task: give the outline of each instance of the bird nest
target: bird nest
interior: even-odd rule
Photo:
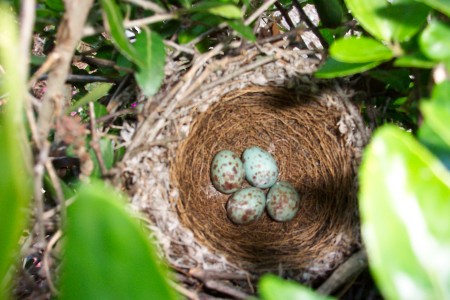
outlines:
[[[162,91],[148,102],[143,112],[144,117],[137,127],[120,170],[123,186],[130,193],[132,206],[146,216],[161,253],[178,273],[185,286],[198,289],[201,284],[240,299],[254,292],[253,283],[261,274],[270,272],[308,284],[313,284],[322,279],[347,258],[359,245],[359,231],[357,203],[357,171],[362,148],[367,143],[368,135],[358,110],[350,101],[353,92],[334,81],[320,81],[310,76],[320,62],[309,52],[267,44],[242,51],[237,55],[226,55],[219,59],[196,62],[183,72],[174,72],[166,77]],[[214,155],[225,148],[241,154],[248,146],[258,146],[272,154],[278,163],[279,179],[290,182],[300,194],[300,209],[295,218],[286,223],[276,222],[265,214],[258,221],[246,226],[232,224],[227,217],[225,207],[228,196],[215,190],[210,179],[210,165]],[[229,286],[238,287],[230,291]]]

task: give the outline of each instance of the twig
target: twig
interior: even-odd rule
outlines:
[[[120,105],[120,101],[117,98],[117,97],[124,89],[125,84],[128,82],[131,76],[131,74],[127,74],[127,75],[123,77],[121,81],[115,90],[108,103],[106,107],[107,111],[111,114],[114,113],[119,106]]]
[[[89,109],[90,119],[91,133],[92,139],[90,143],[91,146],[94,151],[97,158],[102,176],[104,176],[107,174],[107,170],[102,156],[101,151],[99,144],[99,141],[96,130],[96,124],[94,106],[93,102],[89,102]]]
[[[295,24],[292,21],[287,11],[286,10],[279,1],[276,1],[274,4],[275,6],[280,12],[283,17],[287,23],[289,27],[289,30],[291,30],[295,28]]]
[[[120,82],[121,78],[107,77],[103,76],[85,75],[83,75],[71,74],[67,76],[65,83],[82,83],[103,82],[107,82],[116,83]],[[50,76],[44,75],[40,77],[39,76],[39,80],[48,80]]]
[[[215,271],[209,270],[205,270],[198,268],[194,268],[189,270],[188,274],[196,278],[204,280],[216,279],[231,280],[241,280],[256,279],[256,277],[249,274],[241,274],[222,272]]]
[[[136,27],[140,27],[160,22],[178,18],[179,17],[175,14],[167,13],[163,14],[159,14],[141,19],[124,21],[124,27],[127,28]]]
[[[333,273],[317,290],[317,292],[324,295],[328,295],[336,291],[339,287],[343,285],[351,278],[362,271],[368,265],[367,256],[365,250],[361,250],[354,254],[345,262],[336,269]]]
[[[58,102],[62,100],[62,96],[67,76],[75,49],[79,42],[82,36],[83,27],[90,9],[94,0],[85,0],[82,6],[76,1],[65,1],[66,9],[58,29],[56,39],[56,45],[52,53],[58,57],[58,62],[49,74],[49,83],[47,87],[47,91],[43,97],[42,104],[39,113],[38,127],[41,139],[46,140],[54,121],[55,113],[55,109],[58,105],[63,106]],[[63,114],[62,108],[59,113]]]
[[[97,66],[114,68],[115,70],[122,71],[129,73],[132,73],[134,70],[131,68],[123,67],[118,65],[115,61],[93,57],[83,55],[81,56],[76,56],[74,57],[74,61],[80,61],[84,62],[88,64],[92,64]]]
[[[45,233],[43,216],[44,210],[42,191],[42,186],[44,171],[44,167],[45,163],[48,158],[49,149],[49,145],[48,141],[44,141],[41,146],[39,154],[38,159],[34,167],[34,188],[35,210],[35,214],[37,229],[37,236],[39,247],[42,247],[45,243]]]
[[[299,0],[293,0],[293,4],[294,6],[297,10],[301,18],[317,37],[325,50],[329,48],[329,44],[328,43],[318,29],[312,22],[308,16],[303,9],[303,8],[298,1]]]
[[[28,0],[26,1],[21,1],[22,5],[21,10],[20,43],[20,55],[22,62],[18,64],[18,68],[21,68],[22,76],[28,79],[30,50],[34,24],[35,18],[36,5],[35,0]]]
[[[200,299],[197,294],[187,289],[180,285],[173,282],[174,281],[169,281],[169,284],[176,290],[184,296],[192,300],[198,300]]]
[[[55,286],[54,281],[53,283],[52,276],[50,270],[49,254],[56,243],[61,237],[62,235],[62,231],[58,230],[51,238],[46,247],[43,257],[43,266],[48,285],[50,289],[50,290],[54,296],[58,296],[59,292]]]
[[[155,12],[156,13],[162,13],[160,14],[166,13],[166,10],[162,8],[156,4],[150,1],[140,0],[125,0],[128,2],[139,6],[147,10],[151,10]]]
[[[188,54],[195,55],[196,53],[197,52],[193,49],[192,48],[181,45],[178,44],[168,40],[164,40],[164,44],[169,47],[171,47],[177,50]]]
[[[249,25],[258,18],[262,14],[272,5],[278,0],[268,0],[249,17],[244,21],[244,24],[248,26]]]
[[[64,196],[59,180],[58,176],[56,174],[55,170],[51,161],[47,160],[45,164],[45,167],[49,175],[56,193],[56,197],[57,203],[60,207],[61,216],[60,227],[60,228],[64,226],[63,225],[66,219],[66,209]]]
[[[210,83],[202,86],[200,88],[196,89],[196,92],[190,96],[190,97],[194,98],[206,90],[212,89],[212,88],[237,76],[249,71],[257,68],[262,65],[275,61],[277,59],[273,56],[269,56],[262,58],[253,63],[241,68],[237,71],[216,81]]]
[[[125,109],[118,111],[99,118],[96,121],[97,124],[100,124],[120,116],[124,115],[133,114],[137,112],[137,110],[135,109]]]
[[[239,290],[231,286],[223,284],[224,283],[214,280],[206,280],[204,283],[207,288],[214,290],[233,297],[237,299],[247,299],[251,296],[250,295]]]

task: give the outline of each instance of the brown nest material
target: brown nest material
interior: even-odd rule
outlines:
[[[185,275],[179,277],[189,288],[199,288],[190,276],[203,280],[206,286],[211,288],[211,279],[215,279],[220,288],[222,280],[229,280],[226,286],[237,285],[238,291],[218,290],[238,298],[254,292],[251,280],[266,272],[271,272],[309,284],[323,278],[347,258],[359,246],[359,231],[356,194],[357,188],[356,174],[362,149],[369,137],[358,110],[350,101],[351,92],[335,82],[320,82],[310,76],[319,62],[309,52],[284,49],[269,44],[245,51],[240,55],[195,63],[182,77],[176,72],[166,78],[165,88],[149,102],[144,110],[146,117],[139,125],[130,143],[121,171],[124,186],[132,197],[132,205],[147,216],[162,253],[173,268]],[[279,179],[289,181],[301,195],[301,209],[292,221],[284,223],[275,222],[266,215],[251,225],[237,227],[226,217],[225,204],[229,196],[217,192],[211,184],[209,169],[214,153],[227,148],[240,154],[247,147],[256,145],[272,153],[281,169]]]

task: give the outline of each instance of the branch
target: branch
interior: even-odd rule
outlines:
[[[49,82],[46,93],[43,97],[43,101],[39,113],[38,127],[41,140],[46,140],[57,114],[61,115],[63,110],[56,112],[55,109],[62,106],[63,92],[75,49],[81,39],[84,26],[88,14],[94,0],[89,0],[83,1],[82,5],[76,1],[65,0],[65,4],[66,8],[65,13],[58,28],[55,48],[52,53],[59,59],[49,74]]]
[[[368,264],[367,257],[365,250],[361,250],[354,254],[346,261],[335,270],[332,274],[317,290],[317,292],[324,295],[328,295],[332,293],[347,282],[350,279],[361,272],[362,270],[366,268]]]

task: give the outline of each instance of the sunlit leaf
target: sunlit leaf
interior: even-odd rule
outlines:
[[[143,32],[136,37],[135,47],[140,59],[139,69],[137,73],[135,73],[135,77],[139,85],[146,96],[153,96],[158,90],[164,77],[165,53],[165,49],[163,41],[157,33],[144,28]]]
[[[74,111],[90,102],[94,102],[107,95],[113,84],[111,83],[96,83],[92,90],[67,109],[66,113],[68,113]]]
[[[235,19],[241,18],[242,14],[241,10],[235,5],[226,3],[214,2],[203,2],[191,8],[190,11],[195,12],[207,12],[214,15],[219,16],[224,18]]]
[[[321,295],[316,293],[312,290],[297,283],[291,281],[287,281],[273,275],[266,275],[261,278],[259,284],[259,288],[260,294],[263,300],[295,300],[299,299],[306,300],[330,300],[334,298]]]
[[[123,26],[123,18],[119,8],[114,0],[101,0],[102,9],[105,15],[105,19],[109,28],[110,33],[113,41],[118,50],[129,59],[134,62],[136,62],[136,54],[135,50],[132,46],[125,34],[125,30]]]
[[[369,257],[369,264],[379,287],[386,299],[447,299],[450,295],[450,251],[450,175],[438,159],[414,139],[412,135],[389,124],[376,132],[364,155],[364,160],[360,170],[360,204],[363,236]]]
[[[443,23],[436,21],[432,21],[425,29],[421,34],[419,43],[422,52],[428,57],[435,60],[450,60],[450,26],[446,25]]]
[[[82,187],[76,200],[67,210],[68,221],[65,229],[66,237],[61,275],[61,283],[62,287],[60,299],[64,300],[77,299],[91,300],[106,299],[174,299],[174,293],[166,281],[167,271],[157,260],[154,250],[149,240],[136,219],[132,218],[125,209],[125,203],[113,189],[106,187],[99,183]]]
[[[246,39],[253,42],[256,41],[256,38],[254,34],[253,33],[253,29],[248,26],[247,26],[240,20],[228,20],[227,22],[232,29],[233,29]]]
[[[378,61],[366,63],[345,63],[337,61],[332,58],[328,58],[324,65],[321,66],[321,67],[314,75],[319,78],[329,78],[342,77],[351,75],[363,72],[371,69],[377,66],[383,62]]]
[[[377,61],[387,61],[393,57],[393,52],[387,47],[380,42],[374,39],[365,37],[351,37],[336,40],[330,47],[330,55],[336,60],[341,62],[350,63],[367,63]]]
[[[6,299],[10,281],[7,272],[13,262],[17,260],[16,255],[18,248],[18,242],[27,220],[27,210],[31,195],[31,184],[32,176],[26,166],[31,167],[31,158],[27,156],[25,150],[28,145],[24,145],[26,137],[23,121],[23,101],[27,92],[25,74],[20,72],[24,69],[19,65],[25,63],[24,58],[19,56],[19,42],[18,23],[8,6],[0,4],[0,64],[3,68],[2,81],[0,94],[8,96],[4,99],[8,102],[0,106],[0,218],[1,222],[0,229],[0,299]]]
[[[418,1],[426,4],[434,9],[443,13],[447,15],[448,16],[450,16],[450,1],[446,0],[416,0]]]
[[[422,3],[412,0],[393,0],[389,1],[383,0],[344,0],[353,15],[360,23],[362,27],[375,37],[381,40],[388,41],[404,41],[409,39],[420,30],[425,22],[430,9]]]

